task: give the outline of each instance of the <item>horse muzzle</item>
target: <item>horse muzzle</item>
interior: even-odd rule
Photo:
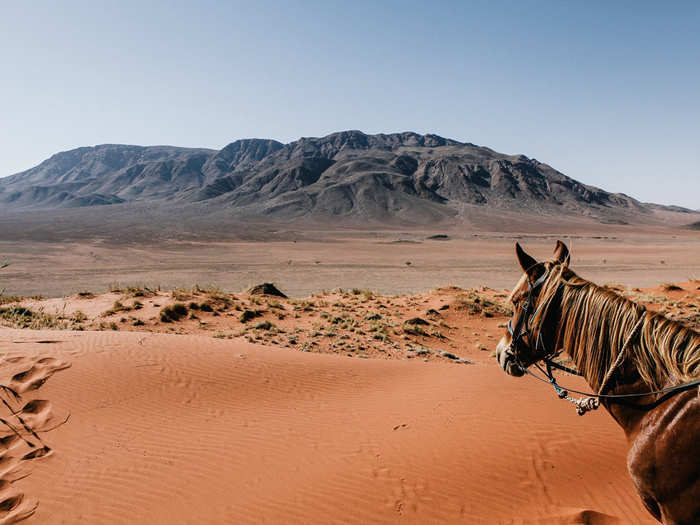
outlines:
[[[499,343],[496,350],[497,359],[502,369],[508,374],[515,377],[519,377],[524,375],[524,372],[513,352],[511,345],[505,342],[505,337]]]

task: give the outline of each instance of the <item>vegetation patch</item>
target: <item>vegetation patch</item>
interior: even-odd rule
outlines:
[[[115,301],[111,309],[106,311],[101,314],[102,317],[107,317],[115,314],[119,312],[123,312],[132,310],[134,308],[131,306],[127,306],[123,304],[119,301]]]
[[[21,302],[24,298],[19,296],[11,295],[5,295],[0,293],[0,305]]]
[[[208,302],[203,302],[199,304],[199,309],[204,312],[213,312],[213,308],[211,304]]]
[[[407,321],[403,325],[402,329],[405,334],[429,337],[430,334],[420,325],[411,323]]]
[[[474,290],[469,290],[464,293],[459,293],[452,304],[453,309],[465,311],[471,314],[480,314],[485,317],[504,316],[508,317],[512,315],[512,308],[504,302],[497,302],[486,296],[478,293]]]
[[[255,329],[267,331],[271,331],[275,332],[279,331],[275,325],[269,321],[265,320],[265,321],[260,322],[254,326]]]
[[[13,306],[6,308],[0,308],[0,319],[6,324],[12,327],[18,328],[39,329],[49,328],[52,329],[62,329],[69,328],[71,323],[60,316],[47,314],[41,311],[35,311],[22,306]]]
[[[161,322],[171,322],[179,320],[186,315],[188,311],[186,306],[181,303],[176,303],[162,308],[160,312],[160,318]]]
[[[242,311],[239,317],[240,322],[244,323],[261,316],[263,312],[262,310],[252,309],[246,309]]]

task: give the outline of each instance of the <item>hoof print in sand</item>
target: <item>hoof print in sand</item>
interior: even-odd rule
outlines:
[[[18,393],[22,393],[40,388],[55,372],[70,367],[70,364],[58,360],[54,358],[42,358],[34,363],[31,367],[12,376],[9,387]]]
[[[51,456],[52,450],[43,440],[38,432],[47,432],[63,423],[55,424],[50,401],[43,399],[35,399],[24,402],[20,394],[39,389],[55,372],[70,367],[67,363],[49,357],[31,361],[27,368],[10,376],[13,372],[7,374],[4,384],[0,384],[0,525],[17,523],[33,515],[38,507],[38,501],[26,497],[13,484],[29,475],[31,461]],[[25,360],[15,360],[9,364],[16,364]]]

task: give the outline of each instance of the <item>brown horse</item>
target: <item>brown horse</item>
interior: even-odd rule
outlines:
[[[553,261],[539,263],[516,245],[516,254],[524,274],[509,297],[515,309],[507,332],[497,346],[497,358],[502,368],[511,376],[534,375],[530,367],[540,368],[561,397],[576,403],[580,414],[603,405],[625,432],[629,445],[627,465],[633,482],[645,506],[656,519],[667,524],[700,524],[700,395],[698,388],[700,373],[700,333],[679,323],[652,312],[613,292],[581,278],[569,269],[569,250],[558,240]],[[556,383],[551,367],[562,368],[555,358],[561,354],[567,355],[576,366],[576,370],[565,369],[583,376],[595,393],[577,400]]]

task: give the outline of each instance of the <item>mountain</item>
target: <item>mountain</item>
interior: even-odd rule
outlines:
[[[237,215],[249,217],[310,218],[351,218],[374,221],[397,220],[430,222],[459,217],[476,208],[491,212],[505,211],[557,215],[588,215],[603,221],[625,221],[618,217],[651,215],[662,206],[645,204],[623,194],[611,193],[575,181],[546,164],[522,155],[506,155],[486,148],[429,134],[403,133],[368,135],[358,131],[345,131],[318,138],[303,138],[287,144],[265,139],[240,139],[219,150],[151,146],[107,145],[80,148],[56,154],[34,168],[0,180],[0,203],[5,210],[68,208],[142,203],[165,206],[198,205],[203,211],[228,210]]]

